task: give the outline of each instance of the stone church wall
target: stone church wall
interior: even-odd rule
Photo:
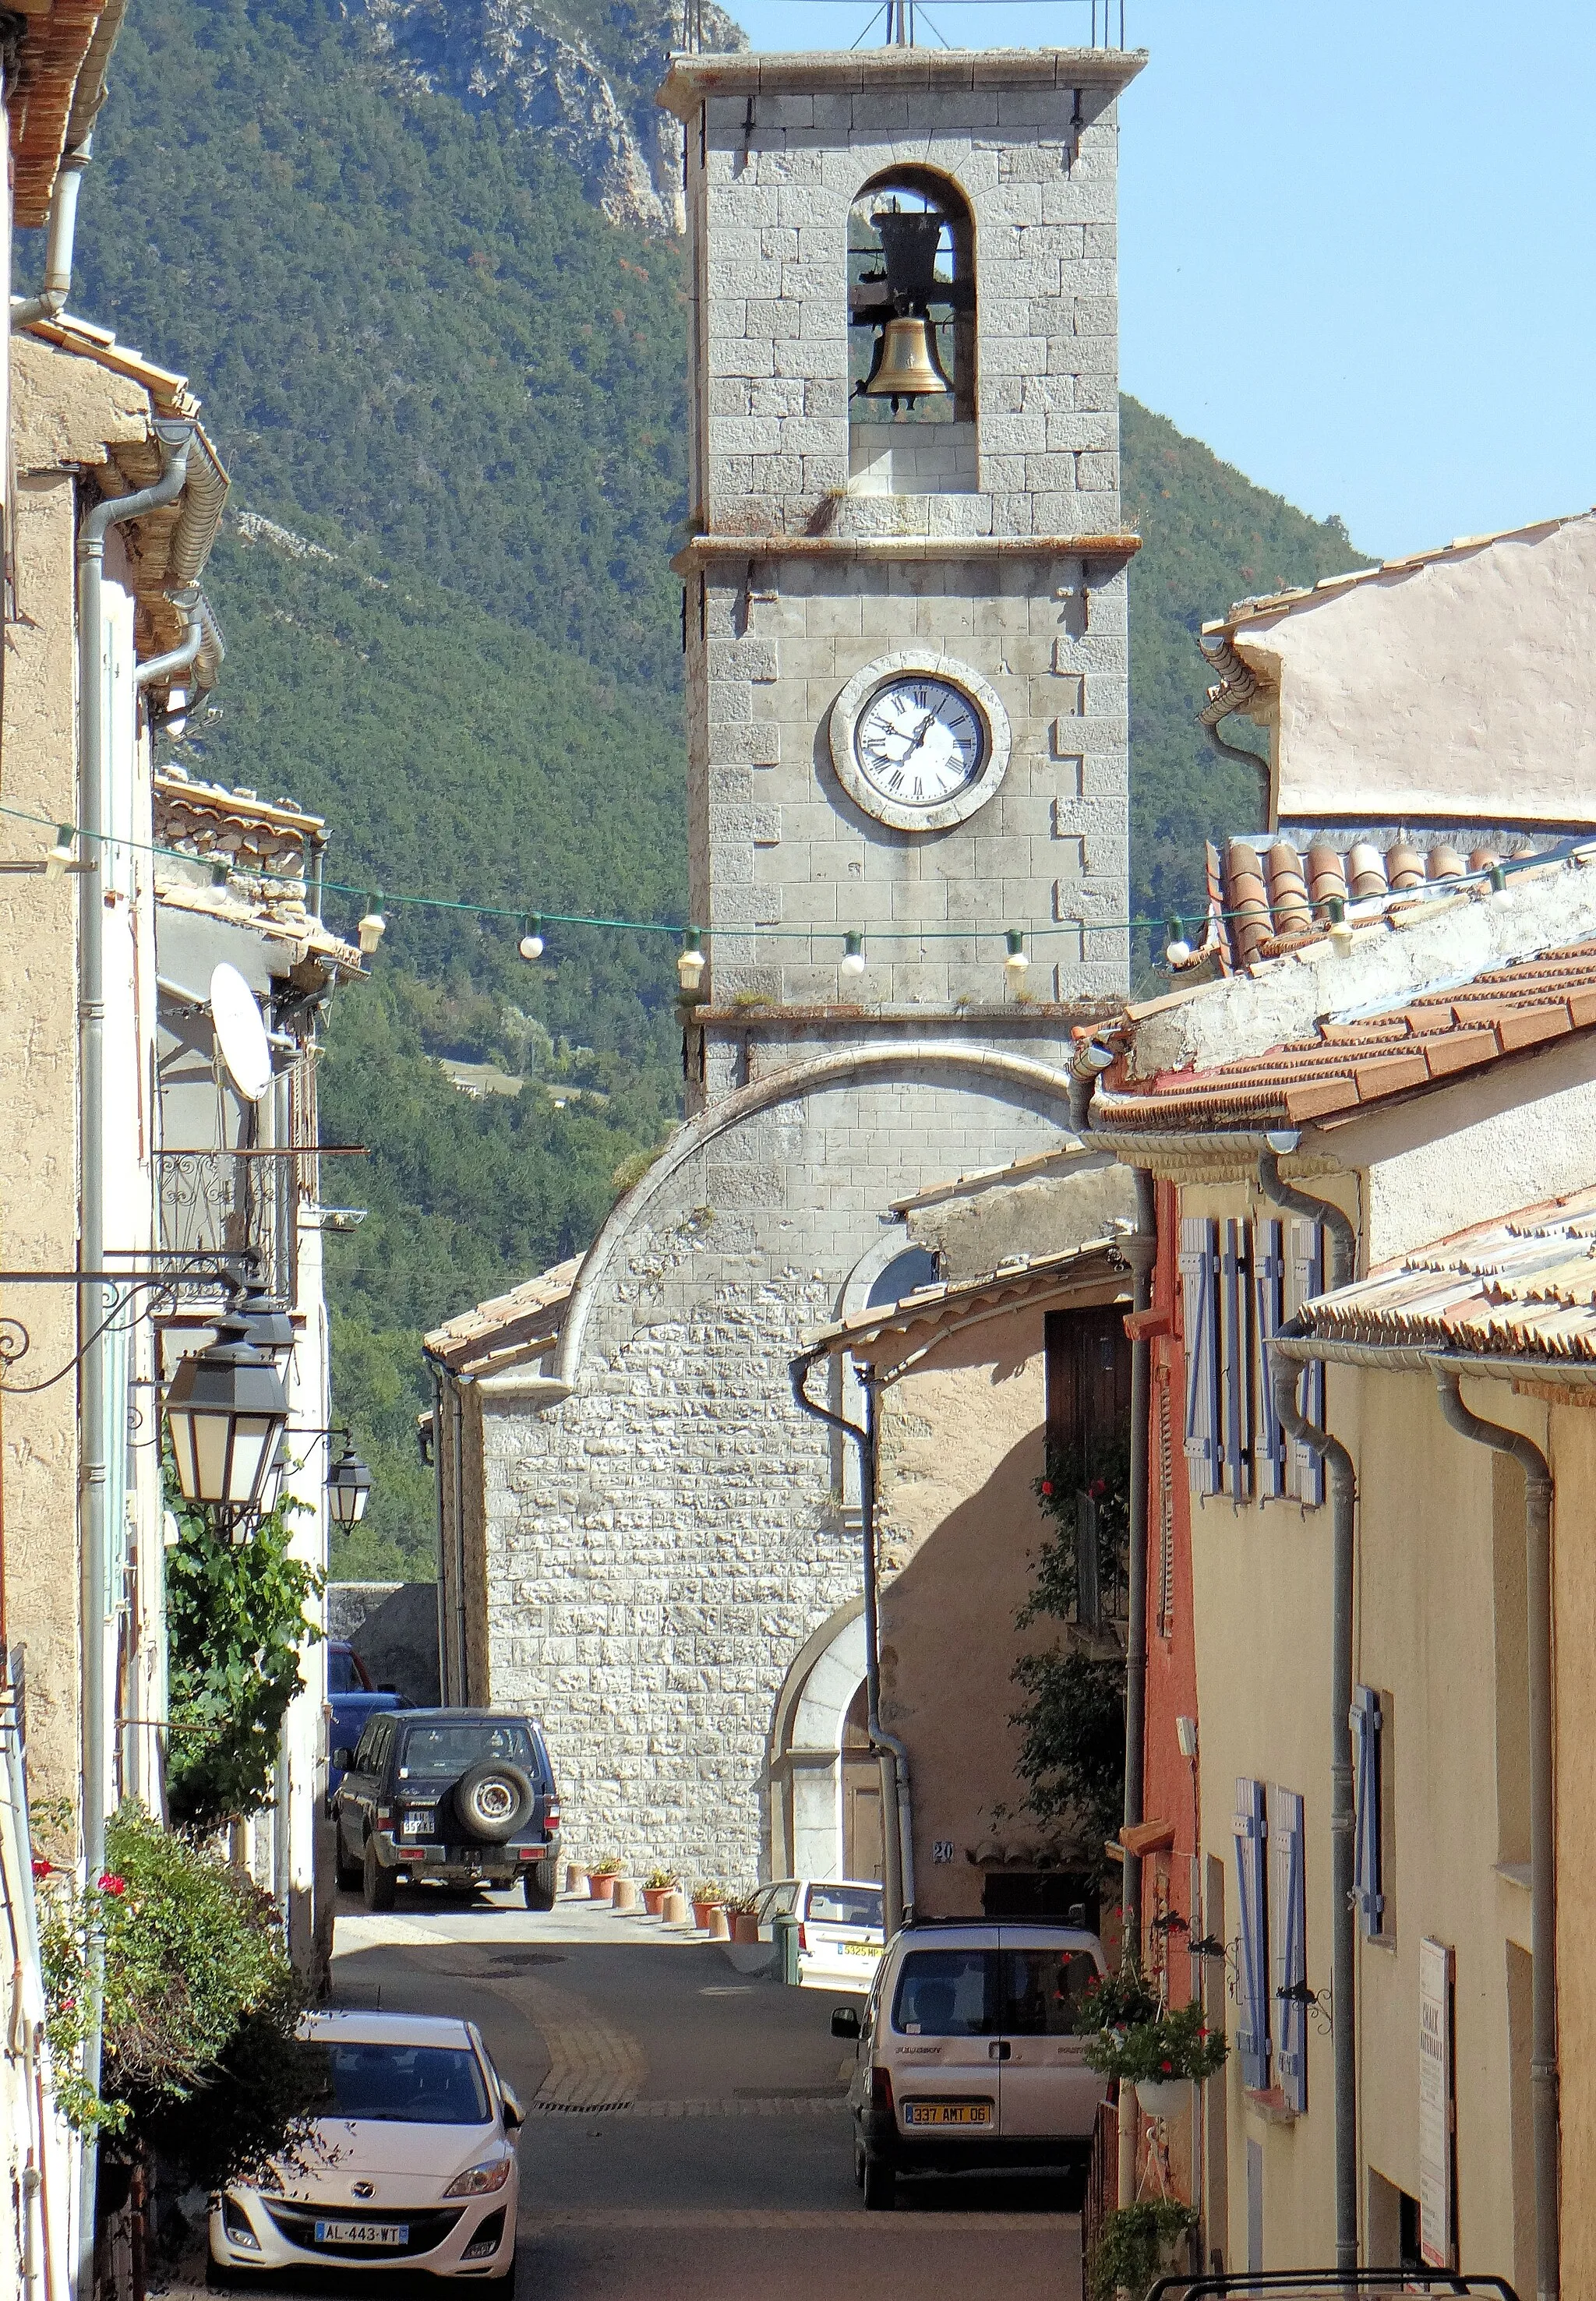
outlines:
[[[593,1320],[576,1393],[545,1413],[484,1400],[489,1636],[493,1703],[528,1705],[543,1718],[561,1782],[572,1853],[682,1864],[688,1871],[748,1884],[761,1871],[768,1845],[766,1741],[782,1679],[806,1638],[860,1589],[859,1535],[841,1509],[842,1469],[830,1434],[797,1410],[788,1364],[811,1331],[834,1316],[849,1271],[883,1235],[882,1210],[891,1199],[960,1171],[1033,1153],[1057,1143],[1063,1111],[1049,1096],[879,1077],[810,1093],[711,1141],[646,1210],[616,1260]]]

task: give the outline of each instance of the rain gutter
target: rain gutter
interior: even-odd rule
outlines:
[[[1560,2285],[1560,2187],[1552,1693],[1552,1619],[1550,1526],[1553,1483],[1544,1454],[1526,1435],[1475,1415],[1460,1400],[1460,1379],[1465,1373],[1501,1380],[1533,1376],[1579,1388],[1596,1387],[1596,1363],[1575,1366],[1558,1358],[1457,1352],[1408,1344],[1359,1342],[1286,1330],[1271,1345],[1281,1361],[1328,1361],[1370,1370],[1427,1372],[1435,1376],[1442,1417],[1465,1437],[1515,1457],[1525,1470],[1530,1730],[1532,1934],[1532,2100],[1538,2301],[1557,2301]],[[1296,1378],[1277,1368],[1276,1400]]]
[[[884,1754],[891,1775],[898,1828],[896,1878],[890,1862],[883,1888],[885,1935],[889,1941],[912,1917],[915,1900],[909,1756],[904,1742],[882,1726],[880,1716],[879,1589],[876,1558],[875,1512],[879,1454],[877,1410],[882,1380],[872,1367],[861,1365],[856,1368],[865,1396],[865,1419],[861,1427],[809,1397],[807,1379],[815,1363],[831,1354],[823,1344],[792,1360],[790,1371],[794,1399],[802,1410],[850,1437],[859,1449],[866,1669],[867,1730],[873,1745]]]

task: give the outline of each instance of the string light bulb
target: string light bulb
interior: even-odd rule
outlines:
[[[1012,928],[1007,931],[1007,955],[1004,962],[1006,976],[1011,988],[1017,991],[1023,987],[1029,966],[1029,960],[1024,947],[1024,938],[1022,930]]]
[[[522,933],[517,945],[519,955],[529,963],[534,963],[542,957],[545,948],[541,917],[535,914],[527,916],[522,922]]]
[[[1166,963],[1173,968],[1178,968],[1187,964],[1192,957],[1191,946],[1184,935],[1182,920],[1177,916],[1173,915],[1167,922]]]
[[[676,961],[676,969],[681,992],[685,998],[693,998],[699,992],[706,965],[706,957],[703,951],[701,931],[690,925],[684,933],[682,949]]]
[[[73,844],[74,833],[72,824],[63,824],[57,827],[54,844],[46,856],[45,874],[47,880],[58,880],[74,859]]]
[[[1327,902],[1329,916],[1328,939],[1333,952],[1338,956],[1345,956],[1350,950],[1352,940],[1352,927],[1346,918],[1344,899],[1332,896]]]
[[[358,921],[356,932],[359,950],[366,957],[374,954],[386,931],[386,923],[381,908],[383,899],[380,890],[369,892],[366,900],[366,911]]]
[[[866,968],[862,936],[857,931],[848,931],[845,936],[845,950],[840,964],[840,970],[842,975],[853,978],[862,977]]]

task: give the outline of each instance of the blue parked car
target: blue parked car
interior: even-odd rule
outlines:
[[[357,1747],[369,1718],[375,1712],[407,1709],[412,1705],[392,1687],[373,1688],[368,1671],[348,1640],[335,1639],[328,1641],[328,1697],[331,1711],[328,1744],[329,1752]],[[329,1765],[327,1794],[328,1810],[342,1779],[342,1770]]]

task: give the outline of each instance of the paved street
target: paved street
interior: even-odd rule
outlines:
[[[866,2217],[853,2180],[841,2048],[829,2035],[830,1995],[787,1990],[736,1974],[718,1945],[586,1903],[564,1902],[549,1916],[533,1916],[502,1895],[469,1902],[441,1896],[376,1918],[345,1896],[336,1930],[335,2003],[471,2016],[530,2110],[522,2138],[519,2301],[922,2301],[935,2292],[978,2301],[1015,2293],[1079,2301],[1078,2223],[1046,2178],[905,2185],[896,2213]]]

